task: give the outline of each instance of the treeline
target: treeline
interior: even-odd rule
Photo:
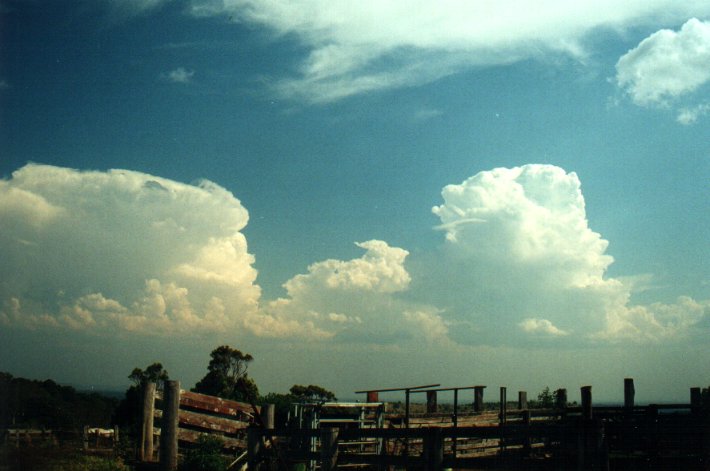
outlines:
[[[106,427],[111,425],[118,400],[95,393],[79,392],[71,386],[62,386],[51,380],[41,381],[15,377],[5,372],[0,372],[0,428],[37,428],[71,430],[80,430],[86,425]]]

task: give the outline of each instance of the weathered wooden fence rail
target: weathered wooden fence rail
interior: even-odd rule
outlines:
[[[436,396],[425,390],[416,392],[427,392],[427,415],[405,413],[403,417],[391,417],[385,427],[369,428],[332,427],[328,422],[311,429],[249,429],[248,469],[258,469],[271,460],[268,455],[278,454],[281,461],[289,464],[304,463],[307,469],[331,470],[343,466],[366,466],[370,469],[387,469],[392,466],[408,469],[526,469],[530,465],[540,466],[540,460],[555,469],[600,470],[617,469],[636,469],[641,461],[643,469],[665,469],[706,470],[710,461],[710,401],[708,390],[691,389],[690,403],[637,406],[634,402],[633,380],[625,379],[624,405],[616,407],[593,407],[591,386],[580,388],[581,406],[568,407],[566,390],[558,390],[555,407],[548,409],[527,409],[527,393],[518,394],[518,409],[509,409],[505,388],[501,388],[498,411],[445,416],[436,412]],[[267,435],[278,446],[269,450],[259,445]],[[351,447],[352,443],[379,443],[379,447]],[[404,390],[409,394],[415,392],[410,388]],[[368,391],[368,399],[376,397]]]
[[[255,422],[262,412],[260,407],[242,402],[232,401],[212,396],[181,390],[179,381],[166,381],[163,391],[157,391],[155,383],[148,383],[144,389],[142,435],[138,461],[147,462],[155,461],[155,448],[159,449],[158,458],[161,470],[176,470],[178,462],[178,450],[180,446],[189,446],[198,442],[201,435],[206,433],[217,436],[222,440],[225,451],[233,453],[237,450],[245,450],[247,446],[246,437],[246,429]],[[265,419],[272,421],[266,424],[273,426],[273,409]],[[159,446],[156,447],[155,437],[159,437]]]

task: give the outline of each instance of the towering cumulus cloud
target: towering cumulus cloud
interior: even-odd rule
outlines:
[[[84,172],[42,165],[29,165],[13,173],[11,180],[0,181],[0,257],[0,323],[35,327],[52,326],[100,331],[116,329],[149,333],[168,333],[217,330],[236,323],[244,315],[256,310],[261,289],[255,284],[256,274],[242,231],[248,220],[248,212],[231,193],[207,180],[192,186],[132,171]]]
[[[629,306],[630,287],[615,279],[603,276],[614,258],[606,254],[607,242],[590,229],[586,218],[585,205],[577,175],[549,165],[528,165],[521,167],[482,172],[457,185],[447,185],[442,192],[444,203],[433,208],[446,235],[442,263],[433,264],[432,275],[425,284],[439,306],[444,307],[451,322],[457,324],[454,337],[461,342],[516,342],[526,339],[557,341],[567,339],[648,340],[682,335],[687,327],[702,318],[703,307],[691,300],[681,300],[678,305]]]

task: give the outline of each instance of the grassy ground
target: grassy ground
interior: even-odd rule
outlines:
[[[75,447],[50,445],[23,446],[18,448],[11,445],[2,444],[0,448],[0,471],[115,471],[129,471],[131,468],[124,464],[121,459],[113,456],[97,456],[85,455],[82,450]]]

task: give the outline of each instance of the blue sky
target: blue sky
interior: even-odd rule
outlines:
[[[251,372],[263,392],[287,390],[294,383],[318,383],[348,398],[355,389],[436,382],[451,386],[475,383],[535,390],[593,384],[601,398],[620,398],[624,376],[637,377],[639,397],[685,399],[688,387],[706,384],[710,303],[709,223],[710,197],[710,9],[705,2],[494,2],[268,2],[196,0],[0,1],[0,295],[0,369],[19,375],[101,387],[123,387],[132,368],[160,361],[189,387],[203,375],[210,350],[224,342],[255,356]]]

